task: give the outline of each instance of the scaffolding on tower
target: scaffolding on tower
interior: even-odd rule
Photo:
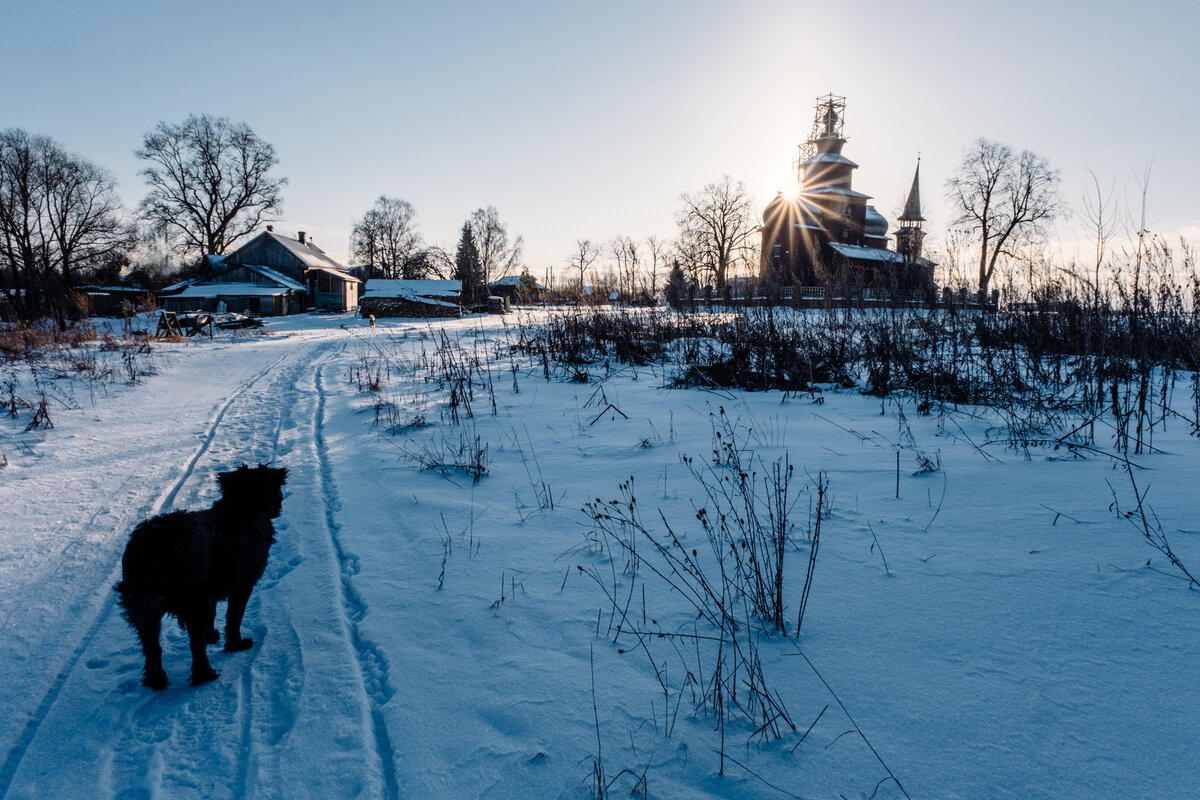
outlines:
[[[800,166],[817,153],[817,139],[831,137],[844,138],[843,132],[846,97],[829,94],[817,98],[812,129],[809,138],[799,146],[799,157],[796,166],[799,175]]]

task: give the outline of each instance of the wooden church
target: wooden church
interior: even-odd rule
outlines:
[[[919,190],[919,164],[895,234],[895,249],[889,248],[889,223],[868,201],[871,197],[852,188],[852,174],[858,165],[843,155],[845,98],[830,94],[818,99],[812,134],[802,147],[798,167],[799,193],[791,199],[779,192],[763,212],[761,274],[764,283],[777,286],[864,287],[894,291],[933,291],[933,263],[922,257],[923,237]]]

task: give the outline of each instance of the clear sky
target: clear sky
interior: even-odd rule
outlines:
[[[831,92],[847,97],[846,154],[860,165],[854,182],[891,222],[902,204],[919,152],[927,229],[937,242],[950,222],[943,186],[967,146],[979,135],[1038,152],[1062,172],[1064,193],[1076,208],[1091,183],[1088,167],[1136,211],[1141,200],[1136,179],[1150,167],[1147,224],[1156,233],[1200,239],[1200,95],[1199,7],[1193,2],[878,2],[721,2],[693,0],[367,2],[114,0],[81,2],[0,0],[4,44],[0,48],[0,125],[42,133],[116,173],[124,201],[132,208],[145,192],[132,152],[158,121],[179,122],[190,113],[210,113],[245,122],[278,149],[280,173],[289,179],[279,231],[307,231],[333,257],[345,261],[351,224],[383,193],[412,202],[426,240],[452,248],[470,211],[493,204],[512,232],[525,236],[527,263],[536,274],[565,262],[576,238],[672,236],[679,197],[727,174],[746,183],[761,208],[779,191],[795,192],[795,146],[809,134],[815,97]],[[1073,242],[1081,226],[1069,219],[1058,226],[1057,237]]]

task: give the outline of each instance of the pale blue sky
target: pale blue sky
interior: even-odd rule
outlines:
[[[0,0],[5,31],[0,70],[6,77],[0,123],[46,134],[117,174],[123,200],[132,207],[144,193],[133,151],[154,124],[204,112],[244,121],[276,147],[288,185],[280,231],[307,230],[332,256],[345,259],[350,225],[382,192],[414,203],[425,239],[451,248],[469,212],[490,203],[526,242],[526,260],[536,274],[565,262],[575,238],[672,236],[678,197],[726,174],[746,182],[761,208],[780,190],[794,192],[794,147],[808,134],[815,97],[831,91],[847,97],[846,154],[860,165],[855,184],[892,221],[920,154],[928,230],[939,238],[949,222],[942,185],[973,138],[984,136],[1045,155],[1062,173],[1064,192],[1073,205],[1090,185],[1087,166],[1136,206],[1140,201],[1135,180],[1153,162],[1148,205],[1151,230],[1200,239],[1200,185],[1197,6],[1187,2],[1013,2],[988,4],[937,2],[675,2],[341,2],[20,2]],[[1069,221],[1059,225],[1059,238],[1073,240],[1079,226]]]

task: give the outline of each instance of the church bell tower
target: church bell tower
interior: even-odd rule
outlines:
[[[923,241],[925,235],[922,229],[922,224],[925,220],[921,213],[919,187],[919,174],[920,160],[919,157],[911,188],[902,213],[898,220],[900,225],[895,234],[897,252],[901,253],[909,261],[916,261],[922,257]]]

